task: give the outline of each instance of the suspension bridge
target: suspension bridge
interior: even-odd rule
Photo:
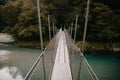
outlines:
[[[86,59],[80,50],[75,44],[73,40],[71,38],[66,30],[62,31],[62,29],[61,28],[58,32],[53,38],[45,49],[40,55],[36,61],[27,74],[24,79],[25,80],[38,80],[36,79],[43,80],[99,80],[97,76],[91,67],[88,63]],[[74,60],[75,56],[78,56],[79,59],[78,60],[79,66],[75,67],[74,62],[75,62]],[[43,75],[43,76],[41,79],[38,73],[40,73],[40,71]]]
[[[39,56],[24,78],[24,80],[99,80],[96,74],[91,67],[87,61],[83,54],[84,50],[84,44],[86,35],[87,25],[89,9],[89,1],[91,0],[88,0],[87,5],[86,13],[85,26],[83,38],[83,42],[82,49],[81,49],[76,46],[75,44],[76,32],[78,19],[78,15],[76,15],[76,22],[75,26],[74,41],[71,37],[72,33],[72,28],[73,24],[72,22],[71,31],[69,27],[69,30],[64,29],[60,29],[52,39],[51,40],[50,19],[48,14],[48,19],[49,37],[50,41],[49,43],[44,50],[43,49],[42,29],[41,26],[40,9],[39,0],[37,0],[38,17],[39,25],[40,36],[41,48],[43,51],[40,55]],[[53,22],[53,34],[54,32],[54,24]],[[78,64],[77,66],[75,65],[76,63]],[[77,60],[75,59],[76,57],[77,59]],[[80,51],[82,50],[82,52]]]

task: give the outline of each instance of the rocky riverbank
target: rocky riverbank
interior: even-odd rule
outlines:
[[[0,42],[3,43],[7,43],[14,42],[14,39],[12,35],[5,33],[0,33]]]
[[[113,44],[109,43],[105,43],[91,42],[85,42],[85,51],[109,51],[120,52],[120,43],[111,43]],[[77,43],[76,41],[76,45],[81,48],[82,46],[82,41],[78,41]]]
[[[120,43],[112,43],[114,44],[106,43],[102,43],[90,42],[86,42],[85,45],[85,51],[111,51],[120,52]],[[16,40],[16,44],[20,47],[35,48],[40,48],[40,42],[38,41],[33,41],[27,42],[18,40],[17,42]],[[0,43],[10,43],[15,41],[12,35],[5,33],[0,33]],[[82,44],[82,41],[78,41],[77,40],[76,45],[81,48]],[[44,47],[48,45],[47,44],[50,42],[48,41],[44,41]]]

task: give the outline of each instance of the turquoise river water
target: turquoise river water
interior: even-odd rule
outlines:
[[[23,78],[35,61],[40,54],[42,52],[38,49],[22,48],[17,47],[16,45],[10,44],[4,44],[0,43],[0,80],[23,80]],[[86,57],[89,63],[93,69],[96,73],[100,80],[120,80],[120,55],[119,53],[107,54],[93,53],[95,54],[85,54]]]

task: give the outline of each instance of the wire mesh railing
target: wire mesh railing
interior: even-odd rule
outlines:
[[[59,31],[53,38],[45,49],[40,55],[36,61],[27,74],[24,79],[25,80],[50,80],[51,78],[53,67],[56,55],[57,50],[60,37],[60,32],[62,31]],[[64,31],[65,35],[65,38],[68,50],[69,56],[70,66],[72,74],[73,80],[99,80],[97,76],[91,67],[88,63],[86,59],[78,47],[76,46],[74,42],[71,38],[67,32],[68,31]]]
[[[73,76],[74,80],[99,80],[97,76],[91,67],[88,63],[85,57],[81,51],[80,48],[77,47],[72,39],[67,32],[66,30],[65,32],[67,45],[70,58],[69,57],[70,61],[71,69],[73,73]]]
[[[50,78],[51,73],[53,66],[55,57],[58,44],[59,38],[59,36],[60,30],[53,38],[49,43],[48,45],[45,49],[39,56],[36,61],[28,72],[24,78],[24,80],[49,80]]]

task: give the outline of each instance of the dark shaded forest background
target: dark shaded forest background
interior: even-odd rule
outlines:
[[[26,46],[36,46],[39,42],[39,35],[37,11],[37,7],[36,0],[0,0],[0,32],[7,33],[9,33],[13,35],[15,39],[19,46],[23,45]],[[116,46],[120,46],[120,0],[91,0],[90,5],[89,21],[88,22],[87,36],[86,38],[87,42],[101,43],[102,44],[107,43],[111,46],[113,47],[113,44],[119,44]],[[48,22],[47,18],[50,14],[51,26],[52,29],[52,22],[53,24],[54,22],[58,29],[59,28],[63,25],[67,28],[71,25],[72,21],[75,25],[75,16],[78,15],[79,17],[77,31],[77,41],[82,41],[84,26],[85,21],[86,5],[86,0],[40,0],[41,13],[42,25],[43,40],[47,42],[49,37],[48,32]],[[33,44],[30,43],[33,42]],[[74,28],[73,31],[74,33]]]

